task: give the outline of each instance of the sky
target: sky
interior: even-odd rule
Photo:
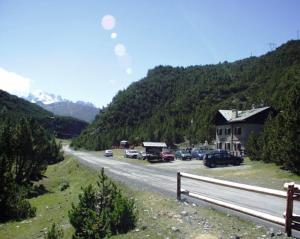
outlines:
[[[60,95],[64,98],[75,101],[82,100],[91,102],[99,107],[106,106],[118,91],[126,88],[133,82],[141,79],[146,76],[148,70],[158,65],[183,66],[213,64],[225,61],[230,62],[251,56],[258,56],[266,53],[272,48],[269,43],[274,43],[277,47],[291,39],[297,39],[300,28],[300,0],[272,0],[268,1],[254,0],[249,1],[233,0],[111,0],[0,0],[0,89],[22,96],[40,90]]]

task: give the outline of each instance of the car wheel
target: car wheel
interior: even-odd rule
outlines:
[[[211,164],[210,162],[210,167],[212,168],[216,167],[216,165],[213,161]]]

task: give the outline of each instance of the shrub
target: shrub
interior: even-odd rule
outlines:
[[[47,235],[46,233],[45,239],[62,239],[63,237],[63,233],[62,229],[58,227],[55,223],[53,223],[50,230],[48,230]]]
[[[79,204],[77,205],[72,204],[72,208],[69,212],[69,216],[70,222],[75,229],[75,233],[74,238],[104,238],[121,233],[125,233],[134,228],[137,220],[137,214],[133,199],[126,198],[114,183],[105,175],[102,169],[96,188],[90,185],[83,189],[83,194],[79,194]]]
[[[63,191],[67,189],[70,185],[68,181],[63,181],[60,186],[60,191]]]

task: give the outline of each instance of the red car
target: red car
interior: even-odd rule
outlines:
[[[174,161],[175,156],[173,152],[168,150],[164,150],[166,151],[162,151],[160,155],[162,160],[165,161],[169,162],[170,161]]]

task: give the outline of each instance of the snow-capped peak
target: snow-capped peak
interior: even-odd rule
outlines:
[[[42,91],[36,91],[34,92],[29,94],[28,97],[26,97],[27,100],[33,103],[37,103],[39,102],[45,104],[45,105],[54,103],[58,102],[67,101],[61,97],[62,96],[56,95]]]

